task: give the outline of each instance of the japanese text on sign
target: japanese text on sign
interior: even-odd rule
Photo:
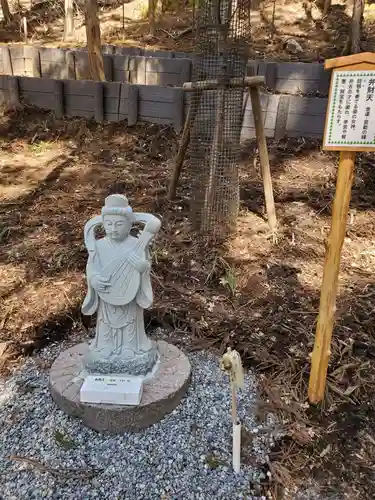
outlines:
[[[337,146],[342,146],[359,147],[368,145],[375,146],[375,71],[364,71],[351,72],[341,71],[335,71],[333,74],[332,88],[329,105],[327,127],[324,146],[328,147]]]

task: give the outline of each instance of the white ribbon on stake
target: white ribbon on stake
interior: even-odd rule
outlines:
[[[222,357],[220,365],[222,370],[226,372],[229,376],[231,386],[232,402],[232,414],[233,436],[232,461],[234,473],[240,473],[241,442],[241,424],[238,420],[237,413],[237,398],[236,393],[237,389],[243,389],[244,385],[244,376],[241,358],[238,352],[228,347],[226,352]]]

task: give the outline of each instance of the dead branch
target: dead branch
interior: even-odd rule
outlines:
[[[15,461],[22,462],[26,463],[43,472],[49,473],[58,477],[71,478],[76,478],[80,477],[90,479],[102,471],[95,469],[58,469],[47,466],[43,464],[39,461],[35,459],[23,456],[11,455],[8,459]]]

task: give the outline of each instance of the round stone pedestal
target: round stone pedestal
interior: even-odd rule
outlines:
[[[80,403],[80,390],[86,375],[83,365],[83,359],[89,348],[88,344],[84,343],[79,344],[61,353],[52,366],[50,374],[50,388],[53,399],[62,410],[68,414],[82,420],[85,425],[97,431],[108,431],[112,433],[122,433],[128,431],[139,431],[157,422],[170,412],[178,405],[186,391],[190,380],[191,368],[188,358],[176,347],[163,341],[157,343],[160,357],[158,368],[153,377],[144,381],[142,399],[140,405],[132,406]]]

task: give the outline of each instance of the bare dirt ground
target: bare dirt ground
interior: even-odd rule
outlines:
[[[307,9],[308,1],[284,0],[275,0],[275,11],[273,1],[267,0],[262,2],[254,0],[251,13],[252,35],[250,56],[257,59],[315,61],[340,55],[344,49],[347,41],[352,8],[352,2],[334,1],[329,15],[323,18],[321,10],[315,5],[320,2],[312,2],[312,10]],[[194,51],[194,41],[191,31],[186,33],[192,22],[192,10],[186,2],[173,2],[181,6],[177,10],[160,12],[156,36],[152,40],[149,36],[149,26],[147,18],[147,0],[129,0],[122,5],[120,1],[103,2],[100,11],[102,42],[118,45],[139,46],[144,48],[183,51]],[[23,42],[23,36],[20,31],[20,18],[26,16],[28,23],[28,41],[35,44],[60,47],[85,45],[85,29],[82,11],[77,9],[75,16],[75,39],[69,42],[63,42],[64,22],[64,11],[63,2],[47,0],[43,1],[17,0],[12,8],[15,14],[13,23],[8,26],[0,25],[0,42]],[[375,6],[370,2],[366,7],[362,46],[363,51],[374,51],[374,34]],[[285,41],[292,36],[303,48],[302,53],[290,54],[285,48]]]
[[[264,468],[271,472],[271,480],[264,483],[264,493],[272,491],[275,498],[281,498],[282,490],[316,479],[325,492],[354,500],[374,498],[375,423],[374,412],[375,228],[374,160],[371,156],[359,158],[342,261],[339,296],[326,400],[319,408],[307,404],[307,387],[325,249],[324,242],[329,230],[337,157],[320,152],[318,143],[296,140],[270,145],[276,204],[280,227],[279,241],[275,245],[268,237],[268,227],[264,219],[262,187],[254,145],[250,143],[243,148],[241,186],[242,207],[237,230],[230,242],[215,249],[203,247],[188,226],[189,168],[184,169],[177,200],[173,203],[166,201],[166,190],[177,140],[169,128],[148,124],[128,128],[124,123],[100,125],[79,120],[55,121],[51,115],[31,110],[6,113],[0,124],[1,152],[0,175],[0,274],[1,278],[0,341],[11,342],[2,371],[9,371],[21,362],[20,354],[31,354],[47,343],[83,329],[79,312],[85,289],[84,276],[86,254],[83,244],[83,226],[86,220],[99,211],[105,195],[125,191],[135,209],[154,212],[163,218],[162,230],[154,254],[154,273],[155,303],[147,317],[149,327],[160,325],[173,331],[176,338],[189,336],[191,348],[214,348],[222,351],[229,345],[239,349],[246,364],[255,367],[260,376],[263,403],[259,410],[259,420],[267,408],[279,414],[285,432]]]

